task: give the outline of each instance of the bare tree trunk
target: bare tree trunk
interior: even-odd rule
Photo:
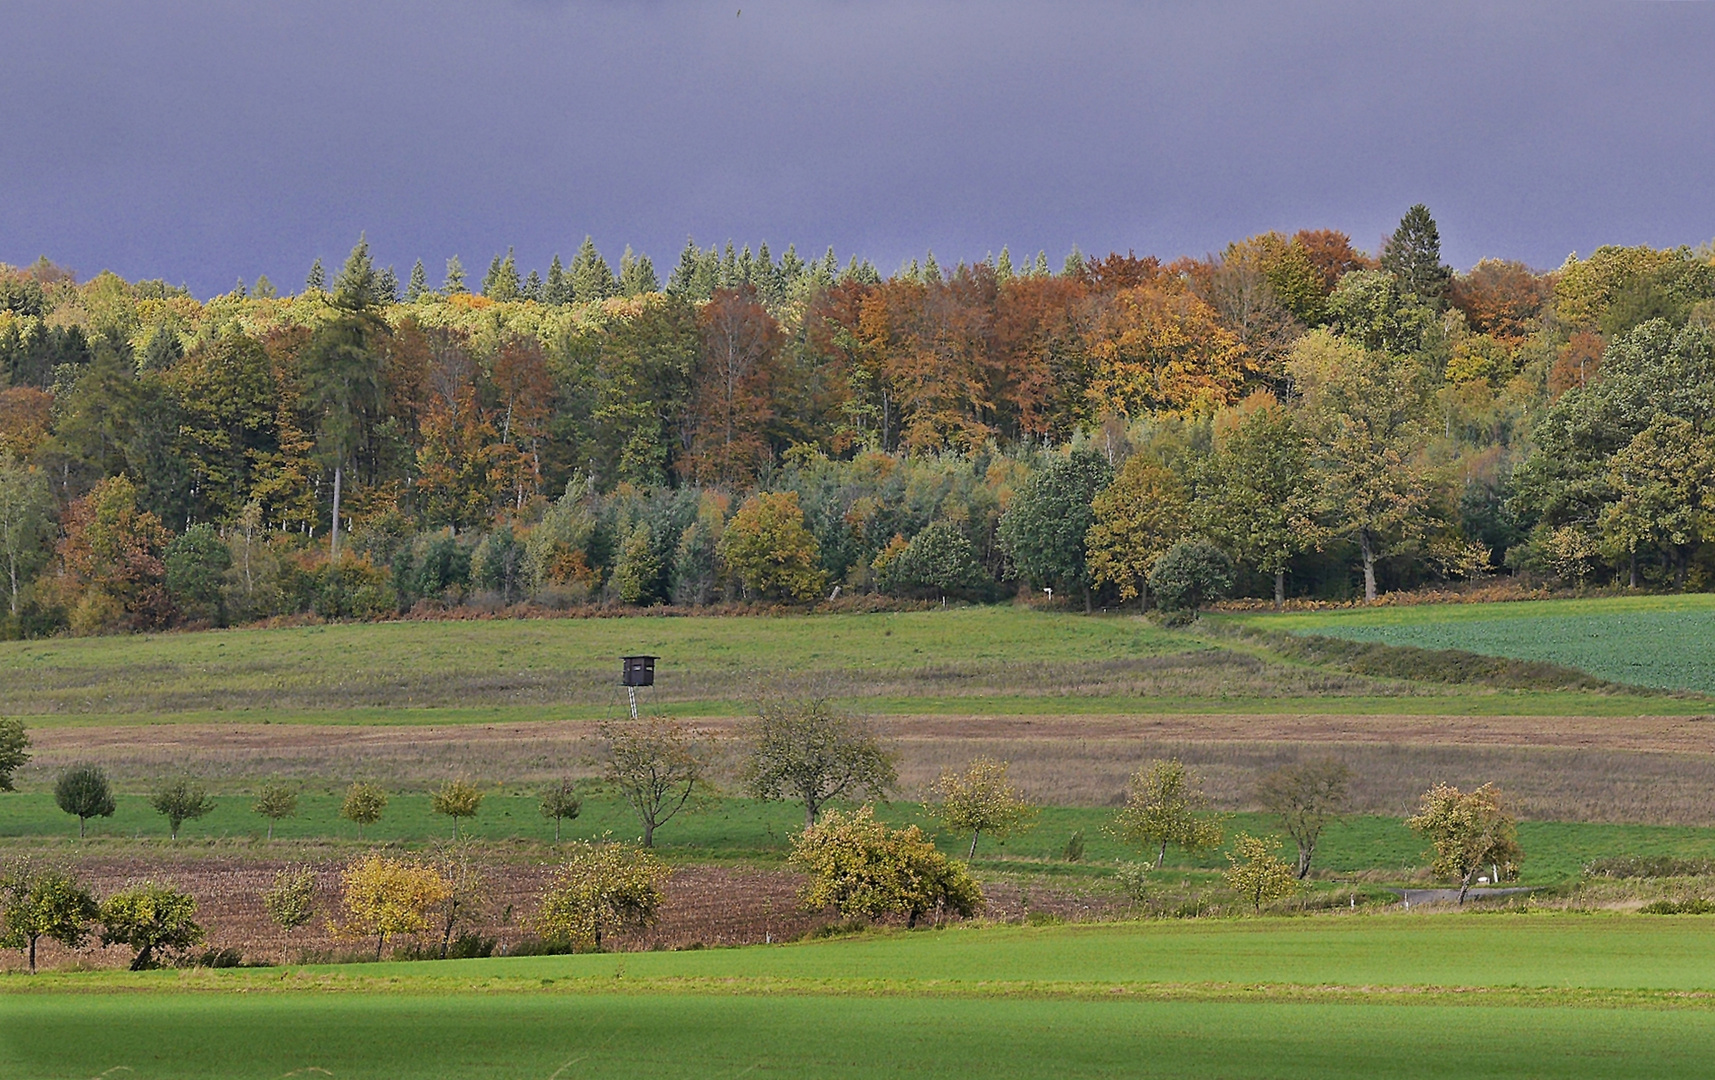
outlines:
[[[1274,605],[1276,609],[1283,607],[1284,601],[1284,587],[1285,569],[1277,569],[1274,574]]]
[[[1364,570],[1365,598],[1366,602],[1374,602],[1377,597],[1376,583],[1374,566],[1375,560],[1375,554],[1369,531],[1365,529],[1359,531],[1359,537]]]
[[[973,837],[967,857],[968,860],[973,858],[976,850],[981,830],[979,828],[973,831]]]
[[[1635,548],[1630,552],[1629,569],[1629,587],[1633,589],[1637,589],[1639,581],[1637,554]]]
[[[336,464],[334,475],[334,480],[332,502],[332,526],[330,559],[337,567],[338,554],[343,468],[341,464]]]
[[[1167,844],[1165,840],[1161,842],[1158,852],[1158,856],[1156,861],[1155,868],[1159,871],[1164,861],[1165,851]]]

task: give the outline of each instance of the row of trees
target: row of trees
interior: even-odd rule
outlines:
[[[1548,274],[1493,260],[1456,275],[1441,264],[1434,218],[1414,206],[1374,260],[1328,231],[1252,237],[1203,260],[1075,256],[1058,274],[1000,259],[945,271],[928,259],[885,280],[864,265],[688,251],[661,292],[643,259],[615,278],[590,246],[542,297],[502,258],[479,294],[417,283],[403,300],[361,241],[331,283],[321,274],[293,298],[239,291],[201,303],[173,288],[103,275],[81,284],[48,263],[0,272],[0,562],[13,634],[242,620],[293,612],[369,618],[428,602],[677,603],[819,597],[834,589],[981,598],[1021,584],[1112,602],[1149,600],[1155,563],[1179,542],[1219,549],[1241,591],[1341,595],[1507,568],[1567,580],[1700,585],[1712,505],[1707,425],[1715,376],[1715,273],[1707,251],[1604,248]],[[1220,586],[1223,573],[1183,549],[1175,579]],[[1037,490],[1061,515],[1052,530],[1028,527]],[[758,577],[759,554],[792,565]]]

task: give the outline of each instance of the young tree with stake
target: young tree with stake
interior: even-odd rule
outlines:
[[[972,834],[967,859],[974,857],[980,836],[985,832],[1002,837],[1016,829],[1028,829],[1040,809],[1025,799],[1011,783],[1007,775],[1009,763],[980,756],[962,773],[944,770],[933,786],[928,810],[932,817],[951,832]]]
[[[376,785],[360,781],[352,784],[348,789],[341,808],[341,816],[354,823],[358,830],[358,839],[362,839],[365,826],[373,824],[380,819],[389,801],[386,792]]]
[[[167,783],[152,796],[151,805],[157,812],[168,818],[170,829],[170,838],[176,840],[184,821],[198,819],[210,813],[215,807],[214,801],[208,797],[201,784],[188,778],[180,778]]]
[[[461,818],[471,818],[477,814],[484,796],[475,785],[462,778],[449,781],[434,793],[431,808],[434,813],[450,817],[453,822],[453,838],[458,839],[458,823]]]
[[[1155,869],[1161,868],[1168,845],[1178,846],[1188,854],[1214,849],[1221,843],[1221,829],[1218,823],[1203,816],[1208,800],[1195,773],[1177,759],[1157,761],[1135,773],[1130,781],[1127,799],[1111,830],[1121,841],[1145,850],[1156,849]]]
[[[105,771],[95,765],[84,764],[71,767],[61,774],[55,783],[54,794],[56,803],[62,811],[79,818],[79,839],[85,837],[86,821],[92,817],[112,817],[117,806]]]
[[[543,790],[539,806],[541,815],[554,821],[556,843],[560,842],[562,821],[576,819],[581,812],[582,800],[576,784],[568,779],[561,779]]]
[[[1226,883],[1252,903],[1255,914],[1260,914],[1262,905],[1294,894],[1301,885],[1293,866],[1274,854],[1279,841],[1277,837],[1259,838],[1240,832],[1234,839],[1234,851],[1227,855],[1231,867],[1225,874]]]
[[[265,785],[252,806],[253,811],[268,820],[267,840],[272,841],[275,825],[280,821],[296,816],[298,805],[298,795],[296,789],[283,783],[270,783]]]
[[[313,871],[308,867],[299,867],[278,872],[270,887],[263,892],[262,900],[270,919],[289,937],[292,932],[308,923],[314,917],[314,902],[316,883]]]

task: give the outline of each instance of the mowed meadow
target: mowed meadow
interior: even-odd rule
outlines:
[[[0,1019],[0,1069],[18,1076],[258,1077],[290,1075],[470,1077],[809,1075],[858,1078],[904,1076],[1368,1077],[1517,1076],[1552,1078],[1698,1077],[1715,1067],[1715,1014],[1707,1007],[1713,937],[1684,922],[1555,916],[1473,919],[1361,915],[1315,921],[1274,919],[1068,927],[952,929],[748,949],[236,971],[42,976],[34,993],[10,995]]]

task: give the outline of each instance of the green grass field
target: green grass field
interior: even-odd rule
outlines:
[[[1527,885],[1569,881],[1594,859],[1627,855],[1715,859],[1715,828],[1569,822],[1524,822],[1519,834],[1527,856],[1521,875]],[[732,798],[711,801],[704,809],[673,819],[656,836],[657,847],[675,861],[777,861],[786,857],[790,835],[803,825],[797,805]],[[1098,873],[1119,860],[1143,858],[1106,834],[1115,812],[1109,808],[1047,807],[1030,831],[1003,838],[984,837],[977,862],[1001,867],[1008,858],[1058,863],[1071,833],[1081,832],[1087,844],[1082,868],[1058,864],[1062,871]],[[1402,876],[1426,863],[1425,844],[1396,817],[1355,816],[1329,826],[1318,848],[1316,867],[1334,873],[1398,870]],[[520,839],[544,843],[552,839],[552,824],[539,817],[535,797],[490,795],[478,817],[461,824],[461,834],[496,841]],[[382,820],[365,831],[365,842],[419,844],[450,837],[450,819],[432,814],[427,794],[394,795]],[[76,821],[58,810],[47,793],[17,793],[0,800],[0,838],[76,838]],[[230,795],[217,800],[215,813],[184,825],[178,847],[193,854],[211,842],[236,839],[262,842],[266,824],[249,810],[250,798]],[[172,852],[165,821],[140,795],[120,795],[116,816],[89,822],[91,843],[145,839],[152,854]],[[360,849],[354,825],[338,818],[339,796],[309,793],[301,797],[299,817],[281,822],[274,833],[280,841],[335,840]],[[639,828],[626,805],[612,798],[593,798],[578,819],[564,824],[564,838],[636,837]],[[1228,814],[1227,833],[1281,834],[1279,823],[1261,813]],[[898,824],[917,823],[933,834],[936,828],[916,803],[898,802],[880,807],[881,816]],[[1189,857],[1170,849],[1167,866],[1192,870],[1224,869],[1227,864],[1220,851]],[[968,840],[940,835],[942,849],[962,857]]]
[[[1547,661],[1577,668],[1612,681],[1631,685],[1715,693],[1715,595],[1699,594],[1480,604],[1423,605],[1350,610],[1245,616],[1241,620],[1257,627],[1435,649],[1453,649],[1518,659]]]
[[[1615,715],[1694,711],[1701,703],[1651,697],[1508,691],[1370,679],[1287,664],[1185,631],[1165,630],[1137,617],[1064,615],[1005,606],[894,614],[690,618],[642,617],[351,624],[0,643],[0,702],[34,724],[202,722],[487,723],[599,718],[624,712],[616,657],[637,651],[661,655],[657,686],[645,692],[645,702],[688,716],[743,714],[757,693],[780,685],[816,684],[872,713],[1025,714],[1176,712],[1282,712]]]
[[[1044,1077],[1703,1077],[1715,1072],[1715,1016],[1706,993],[1715,981],[1715,937],[1697,920],[1549,916],[1465,917],[1388,915],[1289,923],[1271,920],[1080,927],[957,929],[730,950],[374,965],[351,968],[143,974],[80,973],[0,978],[0,1075],[36,1078],[510,1077]]]

